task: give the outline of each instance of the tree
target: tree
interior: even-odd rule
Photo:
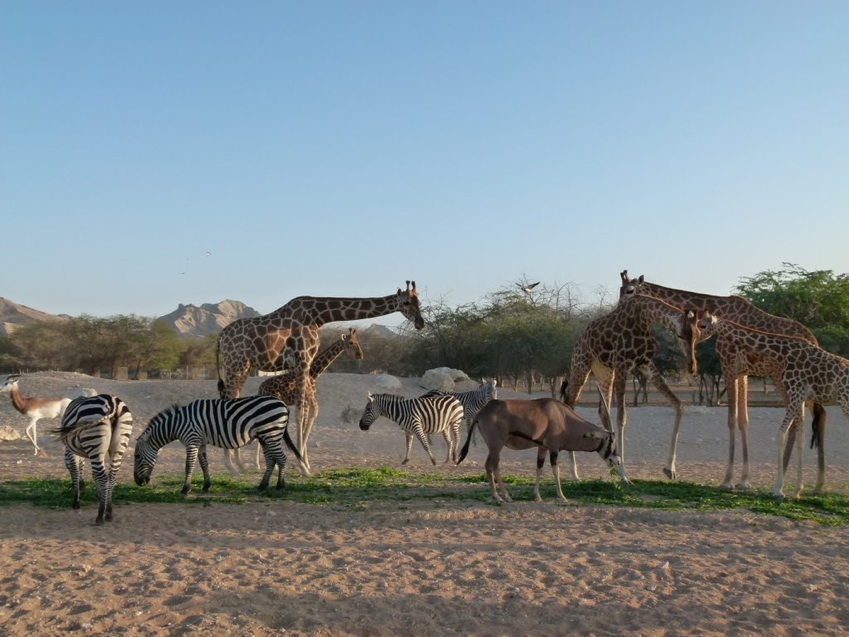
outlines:
[[[808,271],[795,264],[783,263],[783,269],[776,271],[766,271],[742,279],[735,291],[761,309],[773,314],[790,318],[800,322],[812,330],[824,348],[845,357],[849,354],[849,274],[836,275],[830,270]]]

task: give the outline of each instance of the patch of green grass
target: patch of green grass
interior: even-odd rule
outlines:
[[[184,476],[176,474],[160,474],[148,485],[141,487],[125,482],[119,483],[114,494],[115,504],[138,503],[240,503],[273,499],[283,499],[309,504],[365,507],[371,502],[407,502],[417,499],[492,502],[485,473],[457,475],[447,471],[414,472],[388,467],[373,469],[352,467],[318,473],[311,477],[287,476],[285,491],[281,492],[272,487],[263,492],[257,490],[258,474],[235,478],[227,474],[212,475],[212,488],[206,495],[201,492],[201,480],[196,475],[191,493],[187,496],[180,494]],[[746,510],[757,515],[784,517],[797,520],[810,520],[825,525],[849,525],[849,496],[841,494],[812,495],[777,502],[768,491],[728,492],[715,487],[680,481],[635,480],[632,485],[621,485],[615,480],[586,480],[579,482],[563,481],[563,493],[574,504],[686,511]],[[23,503],[54,508],[68,508],[72,502],[71,479],[47,478],[0,482],[0,505]],[[514,501],[533,500],[533,480],[532,476],[503,475]],[[97,504],[97,489],[89,478],[82,493],[83,506]],[[552,480],[541,483],[542,498],[550,502],[556,501],[556,491]]]

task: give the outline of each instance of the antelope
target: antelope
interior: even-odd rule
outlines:
[[[62,417],[71,399],[67,398],[49,398],[23,397],[17,384],[21,374],[14,374],[8,376],[0,388],[0,392],[4,393],[9,392],[12,404],[17,411],[29,419],[29,423],[24,433],[34,446],[34,455],[38,455],[41,450],[37,443],[37,422],[42,419],[52,419]]]
[[[489,450],[485,465],[493,499],[498,504],[512,501],[502,481],[499,466],[501,450],[506,447],[517,451],[537,447],[537,465],[534,495],[535,501],[541,501],[539,485],[546,454],[548,454],[558,496],[561,501],[567,501],[562,491],[557,457],[560,451],[596,451],[611,467],[616,469],[622,482],[628,483],[613,433],[591,423],[580,416],[569,406],[563,402],[552,398],[542,398],[530,400],[491,400],[476,415],[457,463],[461,463],[468,453],[473,430],[477,426]],[[604,411],[610,414],[604,401]]]

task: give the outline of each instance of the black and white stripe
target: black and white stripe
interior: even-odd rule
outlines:
[[[117,474],[132,431],[132,415],[123,400],[107,393],[94,396],[76,398],[70,402],[63,416],[61,427],[57,430],[65,447],[65,464],[71,475],[74,493],[73,508],[78,509],[80,505],[81,475],[86,457],[90,461],[93,478],[98,487],[99,505],[96,525],[113,519],[112,495],[117,479]]]
[[[434,395],[408,399],[390,394],[369,394],[365,410],[359,424],[360,430],[367,430],[378,417],[383,416],[395,422],[404,430],[406,437],[406,454],[402,464],[406,464],[409,460],[412,445],[413,435],[417,437],[428,454],[433,464],[437,464],[429,447],[427,434],[441,433],[445,439],[448,446],[448,454],[446,462],[450,459],[455,461],[460,437],[460,429],[464,413],[463,406],[458,399],[450,395]]]
[[[271,396],[250,396],[241,398],[203,399],[194,401],[185,406],[174,405],[153,417],[147,427],[137,439],[135,447],[134,480],[140,485],[148,482],[161,447],[178,439],[186,448],[186,475],[182,493],[187,494],[191,489],[191,478],[195,461],[199,459],[204,477],[203,491],[208,491],[210,482],[206,450],[206,444],[227,449],[237,449],[256,439],[262,448],[266,464],[266,470],[259,485],[260,489],[266,489],[276,464],[278,468],[277,489],[285,487],[283,475],[286,459],[283,442],[292,450],[298,460],[302,459],[288,433],[289,408],[283,402]]]
[[[490,401],[497,398],[496,379],[482,383],[477,389],[464,392],[447,392],[436,390],[431,391],[423,396],[442,395],[448,395],[453,396],[459,400],[464,407],[464,411],[467,431],[471,431],[471,426],[474,418],[481,409]]]

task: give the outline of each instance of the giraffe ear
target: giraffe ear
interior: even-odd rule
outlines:
[[[620,274],[621,279],[623,283],[627,283],[629,281],[628,274],[627,270],[623,270]]]

